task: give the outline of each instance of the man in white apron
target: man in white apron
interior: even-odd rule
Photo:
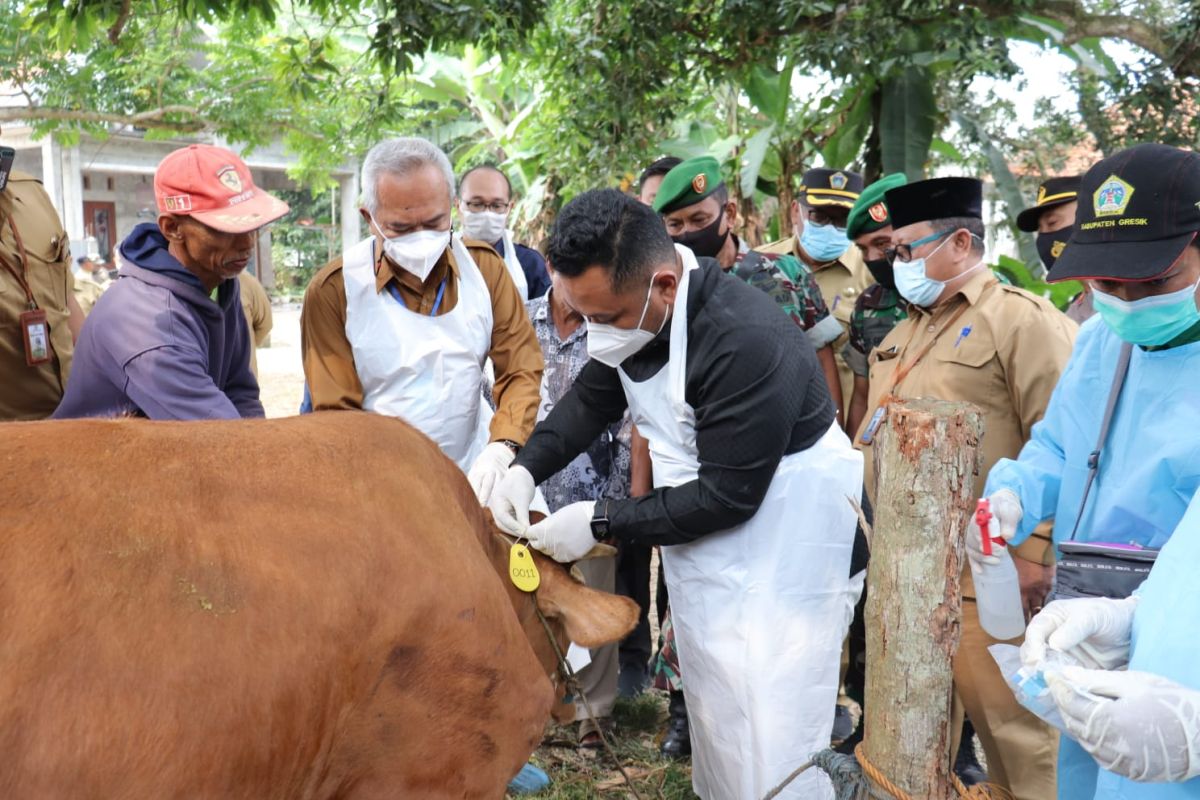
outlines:
[[[421,138],[382,141],[369,152],[363,164],[363,216],[372,234],[319,272],[307,290],[301,323],[305,374],[315,410],[358,408],[403,418],[434,440],[466,473],[481,502],[485,502],[533,427],[537,411],[542,364],[541,350],[519,294],[502,259],[486,246],[467,245],[451,229],[451,208],[456,186],[450,163],[440,149]],[[496,413],[482,401],[480,386],[486,359],[495,364]]]
[[[803,334],[766,294],[673,244],[653,210],[613,189],[584,193],[563,208],[546,251],[567,302],[587,319],[589,360],[570,391],[538,427],[489,502],[497,521],[561,562],[580,558],[601,538],[660,546],[670,590],[693,741],[693,786],[703,800],[758,800],[813,754],[828,746],[838,685],[839,655],[852,610],[846,599],[855,517],[847,499],[861,496],[862,462],[840,429],[816,359]],[[639,498],[572,503],[531,528],[527,511],[536,484],[568,463],[627,408],[651,449],[655,490]],[[832,798],[832,788],[824,774],[810,770],[789,786],[783,798]]]
[[[514,242],[512,230],[508,226],[508,215],[513,205],[511,184],[507,176],[494,165],[481,165],[466,171],[461,177],[458,209],[464,238],[487,242],[501,255],[515,284],[523,299],[532,300],[543,296],[550,287],[550,281],[543,257],[536,250]]]

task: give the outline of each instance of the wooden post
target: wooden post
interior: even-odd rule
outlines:
[[[877,493],[866,611],[867,659],[864,748],[868,760],[890,780],[913,797],[938,800],[952,797],[949,717],[952,694],[951,662],[960,640],[961,599],[960,574],[964,565],[963,536],[974,501],[974,480],[983,425],[980,409],[966,403],[920,399],[893,404],[876,437],[874,450]]]

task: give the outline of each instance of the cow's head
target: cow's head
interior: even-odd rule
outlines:
[[[514,586],[508,575],[509,553],[514,539],[501,531],[488,519],[492,532],[489,556],[501,577],[526,635],[537,657],[551,679],[559,696],[563,693],[563,683],[558,670],[558,659],[541,619],[545,618],[563,655],[571,642],[585,648],[595,648],[621,639],[630,632],[637,623],[640,608],[630,599],[587,587],[564,566],[536,551],[530,550],[540,574],[540,586],[534,594],[525,593]]]

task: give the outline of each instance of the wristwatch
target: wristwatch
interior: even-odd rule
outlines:
[[[521,445],[516,442],[512,440],[507,439],[503,439],[498,442],[503,444],[510,448],[513,451],[514,455],[519,454],[521,449]]]
[[[606,499],[601,502],[597,502],[590,525],[593,536],[596,541],[601,541],[610,538],[610,521],[608,515],[609,500]]]

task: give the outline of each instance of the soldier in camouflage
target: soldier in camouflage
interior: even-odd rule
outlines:
[[[770,295],[805,333],[815,348],[828,384],[834,388],[834,404],[840,407],[841,400],[832,343],[841,333],[840,325],[831,315],[812,272],[794,255],[751,251],[733,231],[737,210],[722,179],[716,159],[706,156],[686,160],[672,169],[659,187],[653,206],[663,217],[668,232],[676,243],[689,247],[697,256],[715,258],[725,271],[730,271]]]
[[[854,374],[853,389],[848,412],[848,431],[857,431],[866,412],[868,392],[868,356],[897,324],[907,318],[907,305],[896,290],[892,266],[884,256],[884,250],[890,246],[891,220],[884,198],[885,191],[907,182],[903,173],[887,176],[865,188],[851,210],[847,220],[847,235],[860,250],[867,268],[876,282],[863,291],[857,299],[850,318],[848,340],[843,350],[843,358]]]

